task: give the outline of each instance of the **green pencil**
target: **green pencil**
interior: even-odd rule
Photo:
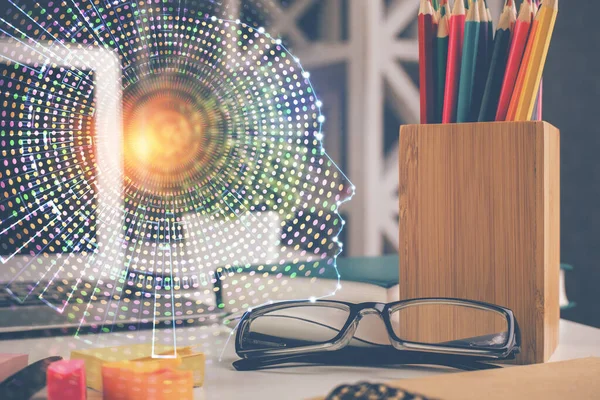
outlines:
[[[469,122],[471,114],[471,110],[473,90],[478,49],[479,45],[480,23],[478,0],[472,0],[470,5],[465,24],[465,29],[463,51],[462,57],[458,97],[457,104],[457,123]]]
[[[511,28],[515,22],[515,17],[510,8],[506,8],[500,18],[494,41],[494,48],[484,94],[478,119],[481,122],[494,121],[495,119],[506,68],[512,35]]]
[[[438,25],[438,29],[436,41],[436,49],[437,53],[436,62],[436,90],[435,101],[436,105],[435,116],[435,123],[441,123],[442,119],[445,88],[449,40],[448,17],[446,13],[445,7],[441,6],[441,16]]]

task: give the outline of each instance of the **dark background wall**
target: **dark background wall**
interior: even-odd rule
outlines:
[[[592,0],[560,0],[559,13],[545,70],[544,93],[544,119],[558,127],[562,135],[562,178],[561,261],[574,266],[575,270],[567,273],[566,281],[569,300],[577,303],[576,308],[562,311],[562,317],[589,325],[600,327],[600,28],[597,17],[599,2]],[[322,96],[333,87],[345,85],[346,79],[343,66],[317,71],[311,71],[315,86]],[[384,121],[385,138],[384,147],[389,150],[398,137],[398,127],[405,122],[398,118],[386,104]],[[326,150],[347,170],[344,147],[337,153],[335,144],[326,143]],[[402,63],[415,83],[418,83],[418,65],[414,63]],[[336,133],[337,128],[332,126],[336,113],[327,108],[328,123],[325,129]],[[316,31],[318,18],[314,16],[306,19],[308,26],[306,31]],[[406,30],[409,37],[416,37],[416,24]],[[383,251],[389,253],[396,252],[396,245],[389,243]],[[328,98],[324,103],[330,108],[336,102]],[[333,133],[325,138],[334,137]],[[522,0],[517,0],[519,7]],[[341,127],[342,132],[348,127]]]
[[[569,273],[566,280],[569,300],[579,303],[574,309],[563,312],[564,318],[600,327],[600,127],[600,30],[597,19],[598,2],[591,0],[579,1],[561,1],[559,14],[545,70],[544,93],[544,118],[561,129],[562,149],[562,182],[561,259],[575,267],[574,271]]]

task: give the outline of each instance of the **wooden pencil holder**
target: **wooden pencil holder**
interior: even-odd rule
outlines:
[[[546,122],[510,122],[437,125],[417,125],[403,126],[400,131],[400,299],[426,297],[452,297],[488,302],[512,309],[519,324],[522,338],[522,350],[516,361],[519,365],[546,362],[557,347],[559,330],[560,210],[560,131]],[[415,326],[421,339],[431,339],[431,321],[422,320]]]

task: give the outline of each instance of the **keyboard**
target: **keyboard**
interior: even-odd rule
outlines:
[[[210,297],[206,295],[206,288],[188,286],[171,290],[163,287],[157,290],[142,291],[141,285],[123,285],[126,290],[120,291],[117,283],[110,282],[98,284],[87,281],[61,280],[54,282],[46,281],[36,282],[30,281],[3,283],[0,292],[0,340],[28,337],[98,333],[105,333],[122,330],[135,330],[150,329],[154,326],[163,324],[181,326],[209,325],[219,321],[224,314],[216,305],[212,289]]]

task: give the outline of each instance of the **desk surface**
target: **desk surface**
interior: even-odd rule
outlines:
[[[225,346],[229,333],[217,325],[210,327],[178,329],[178,345],[196,345],[198,350],[203,351],[208,355],[205,387],[196,389],[195,399],[234,399],[242,397],[249,399],[305,399],[326,394],[338,385],[367,380],[373,382],[382,382],[407,378],[413,378],[457,371],[443,368],[413,367],[390,369],[335,367],[310,367],[284,368],[266,371],[238,372],[231,367],[231,362],[237,359],[232,342]],[[72,349],[114,345],[128,340],[120,334],[115,333],[90,337],[97,341],[91,344],[72,337],[58,337],[35,339],[0,341],[0,353],[28,353],[30,363],[44,357],[58,355],[68,358]],[[555,361],[592,356],[600,356],[600,329],[594,328],[563,320],[560,325],[560,345],[550,361]],[[100,393],[90,391],[88,400],[101,399]],[[221,362],[218,358],[223,353]]]

